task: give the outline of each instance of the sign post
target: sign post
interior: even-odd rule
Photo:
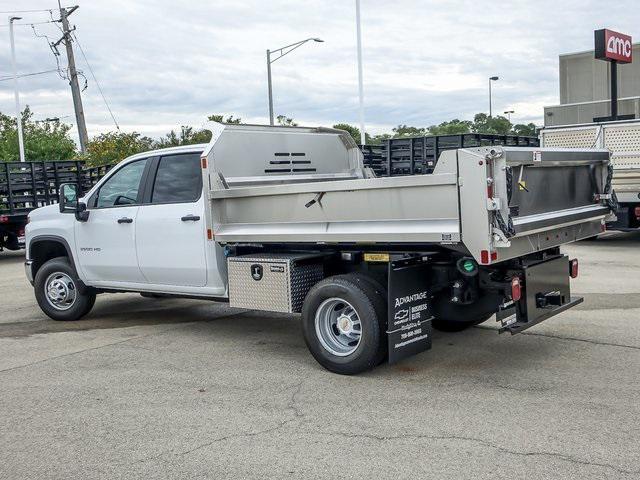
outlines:
[[[602,29],[594,31],[595,43],[595,58],[610,62],[611,102],[610,117],[599,117],[593,118],[594,122],[598,122],[627,119],[634,116],[618,116],[617,68],[618,63],[626,64],[632,62],[632,37],[628,35],[606,29]]]

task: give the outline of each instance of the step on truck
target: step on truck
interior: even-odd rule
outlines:
[[[596,235],[610,216],[607,150],[564,150],[494,146],[444,151],[430,174],[380,178],[363,166],[362,153],[347,132],[335,129],[223,125],[215,124],[210,144],[180,147],[134,155],[116,166],[80,199],[76,183],[61,185],[60,203],[32,211],[26,233],[27,247],[26,271],[40,308],[54,320],[78,320],[90,311],[98,294],[105,292],[139,292],[145,296],[171,296],[217,300],[242,309],[301,314],[302,334],[311,354],[325,368],[341,374],[357,374],[386,361],[393,363],[430,348],[433,328],[456,331],[478,324],[496,315],[500,331],[516,334],[583,301],[570,293],[570,278],[578,275],[578,261],[561,253],[560,245]]]

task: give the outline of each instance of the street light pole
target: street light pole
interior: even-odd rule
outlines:
[[[270,124],[272,127],[274,124],[273,99],[272,86],[271,64],[297,48],[310,41],[318,42],[320,43],[324,42],[322,39],[313,37],[273,50],[266,49],[267,64],[268,84],[269,112]],[[272,60],[271,55],[275,53],[279,55]]]
[[[356,12],[357,34],[357,53],[358,71],[359,93],[359,109],[360,131],[361,136],[360,141],[361,145],[366,145],[366,136],[364,124],[364,103],[363,80],[362,51],[361,32],[360,9],[360,0],[356,0]]]
[[[511,122],[511,114],[515,113],[514,112],[514,110],[507,110],[509,111],[505,111],[504,114],[506,114],[508,117],[509,122]]]
[[[271,61],[271,52],[267,49],[266,51],[267,59],[268,87],[269,114],[270,121],[270,125],[273,126],[274,124],[273,100],[272,87]]]
[[[499,76],[493,76],[489,78],[489,116],[491,119],[492,115],[492,81],[496,81],[499,80]]]
[[[15,54],[14,34],[13,27],[13,21],[22,19],[21,17],[11,16],[9,18],[9,28],[12,64],[14,80],[14,90],[16,114],[20,161],[25,162],[24,144],[23,135],[21,113],[19,97],[18,78]]]

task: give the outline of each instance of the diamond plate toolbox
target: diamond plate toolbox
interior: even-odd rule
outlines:
[[[303,301],[310,288],[323,278],[322,256],[317,254],[299,253],[286,254],[267,253],[228,257],[229,303],[231,307],[290,313],[296,313],[301,311]]]

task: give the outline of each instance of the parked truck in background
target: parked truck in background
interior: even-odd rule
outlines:
[[[28,215],[33,209],[58,202],[59,188],[62,183],[69,182],[74,182],[78,184],[82,191],[87,191],[109,170],[110,166],[105,166],[88,168],[83,161],[64,161],[3,162],[0,162],[0,249],[17,250],[25,247],[25,237],[24,233]]]
[[[122,161],[83,196],[75,182],[60,186],[60,203],[33,210],[26,232],[27,256],[25,267],[40,308],[54,320],[77,320],[90,312],[98,294],[106,292],[135,292],[224,301],[234,307],[301,314],[303,336],[313,357],[328,370],[343,374],[360,373],[384,361],[395,362],[431,347],[431,327],[456,331],[484,322],[496,313],[501,332],[516,334],[583,301],[571,295],[569,278],[578,276],[578,261],[561,254],[561,245],[598,234],[610,215],[607,150],[563,150],[503,146],[444,150],[430,174],[378,177],[363,164],[363,155],[348,133],[334,129],[215,124],[210,144],[179,147],[138,154]]]
[[[613,170],[612,182],[618,204],[616,212],[617,220],[607,223],[607,229],[626,231],[640,229],[640,120],[617,121],[556,127],[545,127],[540,133],[542,147],[561,148],[603,148],[611,151],[611,163]]]

